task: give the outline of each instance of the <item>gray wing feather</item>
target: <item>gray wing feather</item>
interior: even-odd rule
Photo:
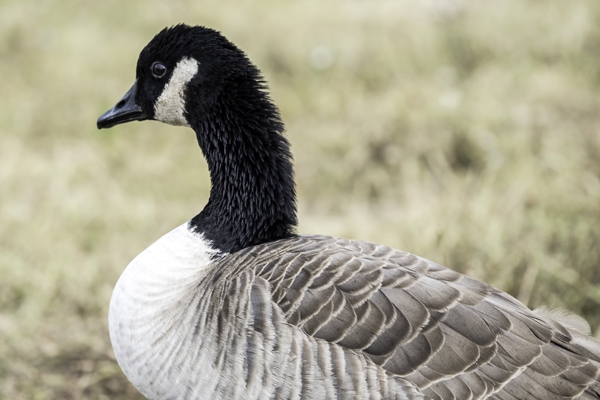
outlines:
[[[307,398],[396,398],[394,386],[399,385],[403,392],[410,392],[410,382],[421,390],[414,396],[435,399],[598,399],[600,352],[599,343],[548,318],[538,317],[518,301],[501,291],[416,256],[377,244],[322,236],[300,236],[247,249],[228,257],[228,262],[252,272],[254,281],[261,289],[252,295],[251,307],[254,312],[254,328],[268,344],[276,341],[278,323],[300,330],[295,350],[304,363],[296,373],[306,380],[301,387]],[[307,378],[326,380],[322,393],[312,393]],[[265,348],[262,353],[252,355],[252,368],[266,360],[270,350]],[[248,379],[266,379],[264,373],[248,372]],[[317,371],[330,371],[331,375],[321,374]]]

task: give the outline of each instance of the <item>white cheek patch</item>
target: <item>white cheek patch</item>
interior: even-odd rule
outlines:
[[[198,71],[198,62],[193,58],[185,58],[178,62],[169,81],[165,86],[160,96],[157,100],[154,107],[154,118],[159,121],[173,125],[180,126],[190,126],[184,115],[185,106],[184,93],[187,85]]]

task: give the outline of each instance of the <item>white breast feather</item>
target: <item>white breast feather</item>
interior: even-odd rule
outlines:
[[[140,254],[130,263],[121,276],[114,290],[111,300],[109,314],[109,326],[111,341],[119,364],[130,381],[149,399],[188,398],[178,391],[184,385],[173,387],[172,382],[185,380],[183,376],[173,376],[181,373],[181,368],[171,368],[169,364],[179,363],[189,367],[188,363],[198,363],[202,366],[202,360],[191,360],[168,358],[164,359],[165,354],[177,354],[176,347],[182,345],[182,332],[192,332],[198,316],[193,314],[193,307],[196,284],[205,276],[211,264],[211,256],[215,251],[203,237],[190,231],[187,222],[168,233]],[[187,358],[187,354],[180,354],[179,357]],[[206,377],[213,376],[207,372]]]

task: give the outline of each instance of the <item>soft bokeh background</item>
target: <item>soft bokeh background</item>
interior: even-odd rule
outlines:
[[[157,238],[201,211],[210,189],[206,167],[191,131],[150,122],[126,124],[103,132],[95,129],[96,118],[120,99],[133,82],[135,65],[140,49],[163,27],[181,22],[215,27],[246,51],[264,73],[285,120],[295,154],[302,233],[322,233],[379,242],[424,256],[508,291],[531,307],[552,303],[587,317],[596,335],[600,332],[600,8],[598,0],[498,1],[274,1],[162,1],[0,0],[0,399],[141,399],[127,382],[114,359],[107,331],[107,310],[112,288],[127,263]]]

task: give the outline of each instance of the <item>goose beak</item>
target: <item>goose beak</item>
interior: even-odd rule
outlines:
[[[148,115],[144,112],[140,106],[136,104],[135,100],[137,91],[137,78],[136,80],[131,88],[119,102],[111,109],[99,117],[97,124],[98,129],[106,128],[110,128],[116,125],[132,121],[140,121],[148,119]]]

